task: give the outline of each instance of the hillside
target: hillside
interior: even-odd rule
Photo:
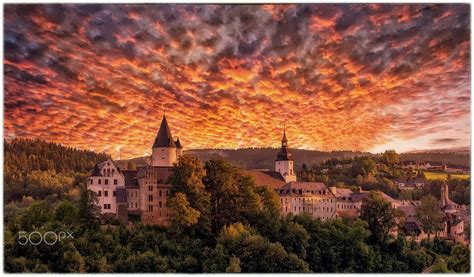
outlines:
[[[43,198],[55,194],[60,196],[69,193],[82,182],[92,169],[95,164],[107,159],[109,156],[103,153],[98,153],[91,151],[78,149],[40,140],[22,139],[14,139],[10,141],[4,140],[4,196],[5,202],[21,200],[23,196],[31,196],[37,198]]]
[[[204,161],[208,160],[215,157],[220,157],[230,161],[234,165],[247,169],[272,169],[274,166],[274,162],[278,149],[270,148],[247,148],[243,149],[210,149],[188,150],[184,151],[185,154],[194,155]],[[326,152],[311,150],[291,149],[295,162],[295,168],[299,170],[304,162],[308,165],[319,164],[324,161],[331,158],[351,158],[355,156],[374,155],[366,152],[338,151]],[[428,161],[432,161],[465,166],[470,166],[470,154],[444,152],[442,153],[404,153],[400,154],[401,161],[414,160],[418,162]],[[145,165],[147,157],[140,157],[127,160],[120,160],[116,162],[120,168],[127,168],[127,161],[132,161],[136,166]]]

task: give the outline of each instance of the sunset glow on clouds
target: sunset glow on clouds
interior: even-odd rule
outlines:
[[[394,5],[386,4],[322,5],[46,5],[5,5],[4,47],[5,137],[38,138],[80,148],[107,152],[117,158],[120,150],[123,159],[149,153],[165,111],[174,137],[179,137],[185,149],[206,148],[277,147],[285,124],[290,146],[304,149],[382,151],[386,149],[406,150],[470,146],[470,52],[469,5]]]

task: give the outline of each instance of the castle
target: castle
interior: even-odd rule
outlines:
[[[143,223],[147,224],[168,225],[171,210],[167,208],[167,199],[170,194],[171,185],[166,183],[172,171],[174,164],[183,153],[183,148],[179,140],[173,139],[166,117],[164,115],[159,130],[153,145],[151,159],[148,165],[140,167],[135,170],[120,170],[111,159],[96,165],[87,181],[87,188],[97,196],[97,202],[102,214],[116,217],[123,223],[127,223],[129,214],[138,215]],[[280,196],[280,215],[305,213],[322,220],[350,217],[355,218],[359,216],[363,200],[369,195],[369,191],[353,191],[347,188],[328,187],[322,182],[298,182],[295,174],[293,155],[288,146],[288,140],[284,129],[280,148],[275,161],[275,171],[261,170],[245,170],[247,174],[253,177],[257,186],[265,186],[273,190]],[[458,205],[449,199],[448,187],[445,183],[442,187],[440,206],[445,216],[444,229],[440,232],[440,236],[463,242],[464,238],[464,226],[470,222],[468,211],[465,206]],[[384,199],[394,207],[404,212],[406,221],[402,229],[419,240],[426,237],[416,216],[416,207],[421,202],[394,199],[381,192]]]
[[[152,224],[167,225],[170,213],[167,204],[167,199],[170,194],[171,185],[166,182],[172,171],[173,165],[183,153],[183,148],[180,142],[179,138],[175,141],[172,136],[167,120],[164,115],[161,124],[153,145],[151,159],[149,165],[141,167],[135,170],[122,170],[118,168],[111,159],[97,164],[87,182],[89,190],[96,194],[98,205],[101,209],[101,213],[108,215],[115,216],[122,222],[128,222],[128,214],[135,214],[140,216],[142,222],[146,224]]]

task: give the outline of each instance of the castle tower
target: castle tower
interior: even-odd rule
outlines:
[[[289,151],[288,146],[288,142],[286,136],[286,131],[284,128],[284,133],[283,135],[281,148],[277,155],[277,158],[275,162],[275,171],[279,172],[283,177],[285,181],[285,182],[296,181],[296,177],[293,166],[294,166],[293,162],[292,153]]]
[[[151,166],[159,166],[168,167],[173,166],[173,164],[177,159],[177,147],[172,137],[170,129],[167,122],[166,116],[163,116],[162,122],[154,143],[152,149]]]
[[[180,141],[178,137],[175,143],[176,147],[176,153],[177,159],[182,156],[183,152],[183,148],[180,142]]]

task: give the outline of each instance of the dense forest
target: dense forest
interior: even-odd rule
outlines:
[[[38,143],[44,147],[17,146],[14,152],[27,157],[44,155],[48,151],[71,152],[84,162],[65,162],[68,166],[55,167],[56,162],[50,163],[51,167],[29,167],[27,171],[16,170],[27,175],[35,172],[46,174],[38,186],[29,187],[31,183],[23,183],[25,195],[19,200],[4,204],[4,239],[5,271],[11,272],[263,272],[470,272],[470,252],[468,248],[438,239],[417,243],[402,234],[392,235],[389,231],[397,226],[396,213],[377,193],[373,193],[363,204],[360,220],[343,219],[323,221],[303,215],[283,218],[279,216],[280,202],[276,193],[266,188],[255,186],[254,180],[237,167],[222,159],[211,159],[205,162],[193,156],[184,156],[175,167],[169,180],[173,187],[168,204],[173,211],[169,227],[145,226],[138,222],[128,226],[119,225],[116,220],[108,220],[102,225],[97,207],[93,204],[94,196],[85,191],[83,179],[72,180],[72,190],[53,191],[58,195],[44,197],[43,189],[49,190],[48,183],[56,179],[55,187],[64,184],[51,174],[62,176],[69,174],[83,176],[87,171],[87,166],[104,159],[105,155],[71,149],[36,141],[19,141],[25,145]],[[21,244],[21,231],[31,235],[35,231],[41,234],[68,232],[74,235],[53,243]],[[58,159],[62,156],[68,161],[67,155],[54,154]],[[85,171],[75,171],[74,165]],[[378,218],[387,219],[381,223]],[[361,163],[362,171],[365,164]]]
[[[78,193],[78,186],[92,169],[95,164],[107,159],[109,156],[105,154],[99,154],[92,151],[81,150],[39,140],[21,139],[14,139],[10,141],[4,140],[4,201],[7,203],[11,201],[19,201],[25,196],[31,196],[35,198],[54,197],[60,197],[65,194],[70,193]]]

